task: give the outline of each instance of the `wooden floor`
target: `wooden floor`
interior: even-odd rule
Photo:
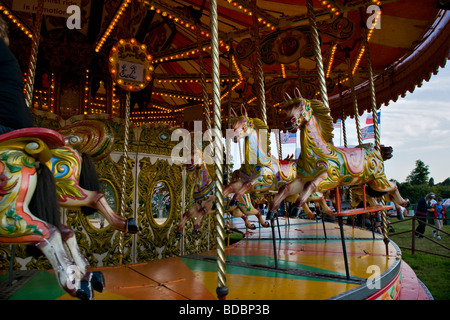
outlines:
[[[381,236],[359,228],[345,225],[344,230],[350,277],[346,277],[344,258],[339,226],[334,223],[325,223],[325,231],[321,222],[301,219],[289,219],[279,218],[279,229],[275,228],[278,263],[276,270],[271,228],[258,228],[248,233],[244,239],[226,248],[226,277],[229,290],[226,300],[304,300],[349,299],[353,300],[370,299],[431,299],[409,266],[401,260],[401,252],[394,242],[389,243],[387,256],[385,244]],[[143,263],[110,267],[96,268],[103,272],[106,282],[105,290],[101,293],[95,292],[95,300],[216,300],[217,274],[216,254],[214,250],[202,254],[171,258]],[[15,289],[4,295],[2,299],[17,300],[61,300],[74,299],[60,289],[53,274],[45,271],[17,272]],[[233,220],[233,227],[242,228],[240,220]],[[379,281],[367,284],[367,279],[377,276]],[[0,277],[4,284],[8,275],[3,273]]]

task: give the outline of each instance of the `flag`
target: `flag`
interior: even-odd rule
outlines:
[[[375,137],[374,130],[374,126],[372,125],[365,127],[361,129],[361,134],[362,140],[369,139],[369,138],[373,138]]]
[[[338,119],[333,125],[334,128],[341,128],[341,123],[342,123],[341,119]]]
[[[280,135],[281,144],[297,143],[296,142],[296,133],[286,132],[287,133],[281,132]]]
[[[366,124],[371,124],[375,123],[373,121],[373,115],[372,113],[368,113],[367,116],[366,120]],[[378,112],[377,113],[377,123],[380,124],[380,113],[381,115],[380,111]]]

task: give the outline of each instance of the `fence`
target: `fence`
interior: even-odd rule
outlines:
[[[416,216],[412,216],[399,221],[391,222],[391,226],[395,224],[409,222],[407,221],[412,221],[411,225],[411,229],[403,231],[390,233],[390,237],[402,234],[411,233],[411,247],[399,246],[402,250],[403,249],[411,250],[411,254],[414,254],[415,252],[419,252],[450,258],[450,255],[445,255],[438,253],[428,251],[419,249],[416,246],[416,236],[420,236],[424,239],[428,240],[445,249],[450,252],[450,248],[443,244],[423,234],[416,231],[416,227],[418,226],[419,222]],[[428,226],[437,231],[437,227],[424,221],[425,226]],[[439,233],[450,235],[450,234],[442,229],[440,229]],[[426,217],[426,221],[434,220],[435,218]],[[443,220],[447,222],[444,224],[448,224],[448,218]]]

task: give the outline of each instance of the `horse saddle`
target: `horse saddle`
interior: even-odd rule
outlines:
[[[362,148],[346,148],[344,149],[340,149],[344,158],[344,160],[347,164],[349,171],[354,174],[359,174],[363,171],[364,157],[364,149]]]
[[[45,128],[24,128],[5,133],[0,135],[0,148],[5,148],[20,149],[24,150],[32,156],[42,162],[47,162],[51,157],[49,149],[55,149],[65,145],[65,141],[63,136],[57,132],[53,130]]]
[[[287,179],[290,177],[292,170],[293,165],[295,170],[295,162],[286,160],[279,160],[279,168],[281,176],[285,179]]]

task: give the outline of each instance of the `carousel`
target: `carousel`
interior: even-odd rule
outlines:
[[[433,297],[402,258],[401,249],[389,238],[386,202],[392,201],[398,209],[409,205],[384,171],[384,162],[396,154],[382,143],[382,134],[377,125],[377,110],[418,87],[444,66],[450,55],[450,4],[444,0],[212,0],[32,1],[0,0],[0,15],[9,27],[10,48],[23,72],[25,101],[32,114],[35,127],[16,130],[0,135],[0,296],[2,300],[246,300],[427,300]],[[374,143],[363,143],[359,118],[365,111],[374,114]],[[299,132],[299,156],[283,157],[282,134]],[[343,128],[344,146],[333,145],[333,123],[354,117],[356,128]],[[357,131],[359,146],[347,147],[346,130]],[[356,217],[372,222],[373,230],[354,225]],[[239,145],[239,154],[232,160],[232,145]]]

